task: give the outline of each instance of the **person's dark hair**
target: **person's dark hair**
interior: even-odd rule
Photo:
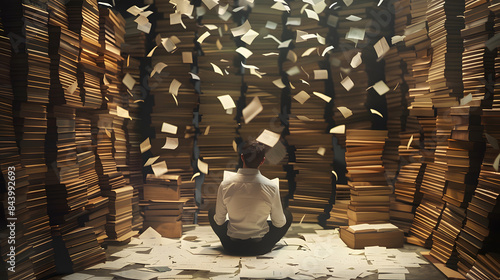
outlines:
[[[265,156],[266,148],[267,147],[263,144],[254,140],[252,141],[244,142],[241,149],[241,154],[243,155],[243,159],[245,164],[248,168],[258,168],[260,164],[263,160]]]

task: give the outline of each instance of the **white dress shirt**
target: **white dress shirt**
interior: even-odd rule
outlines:
[[[267,219],[270,214],[273,225],[279,228],[285,225],[286,219],[282,207],[280,198],[279,187],[269,179],[262,175],[258,169],[252,168],[240,168],[235,175],[223,181],[219,187],[218,192],[214,220],[218,225],[222,225],[226,220],[226,214],[228,214],[229,220],[227,233],[229,237],[238,239],[259,238],[263,237],[269,230]]]

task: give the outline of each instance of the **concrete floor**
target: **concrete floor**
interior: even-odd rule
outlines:
[[[424,264],[417,268],[407,267],[407,268],[410,273],[405,274],[404,279],[410,280],[443,280],[447,278],[431,264]],[[299,233],[315,233],[315,230],[319,230],[323,229],[319,225],[313,224],[292,224],[292,225],[285,237],[290,238],[294,238],[299,237]],[[90,278],[90,280],[126,279],[120,277],[111,275],[110,273],[117,271],[102,269],[92,269],[80,272],[96,276],[101,276],[98,278]],[[111,255],[121,251],[126,248],[132,247],[134,245],[124,245],[118,246],[110,244],[106,250],[107,261],[112,261],[118,258]],[[427,249],[405,243],[404,248],[399,248],[400,251],[405,252],[414,252],[420,255],[420,252],[429,251]],[[208,279],[213,275],[206,271],[186,271],[187,273],[192,275],[194,279]],[[58,280],[62,279],[67,280],[82,280],[86,278],[79,278],[83,275],[77,274],[62,276],[62,275],[49,278],[52,280]],[[379,279],[378,273],[375,273],[362,278],[359,277],[355,279],[374,280]],[[189,236],[191,232],[197,232],[196,227],[194,226],[185,227],[184,235]],[[133,265],[129,265],[122,269],[122,271],[144,267],[144,265],[134,264]],[[326,280],[346,279],[348,278],[319,277],[318,280]],[[393,278],[396,279],[402,279],[404,278]],[[175,280],[179,278],[171,278]],[[221,278],[225,280],[229,278]],[[240,278],[244,280],[248,278]],[[233,279],[240,279],[238,278],[230,278]]]

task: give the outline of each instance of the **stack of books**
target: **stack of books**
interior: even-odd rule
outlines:
[[[92,143],[92,132],[90,116],[85,112],[77,111],[77,114],[75,122],[75,142],[77,146],[77,156],[79,168],[80,178],[86,182],[87,186],[87,198],[89,199],[94,198],[100,195],[99,178],[96,171],[96,157],[93,150]]]
[[[82,270],[86,268],[106,261],[106,255],[104,249],[100,245],[96,238],[96,234],[94,232],[94,228],[90,227],[81,227],[72,231],[61,235],[69,255],[72,264],[72,268],[74,272]]]
[[[488,278],[489,279],[494,279],[500,277],[500,269],[499,271],[500,263],[500,256],[496,253],[488,253],[484,254],[479,254],[476,259],[472,268],[466,275],[466,278],[476,280]]]
[[[421,202],[417,208],[415,212],[415,217],[413,220],[407,240],[408,243],[423,247],[430,248],[432,244],[432,235],[433,231],[439,223],[439,219],[443,210],[444,206],[443,202],[440,198],[435,200],[434,196],[424,195]]]
[[[79,92],[82,97],[84,109],[100,109],[102,102],[100,79],[104,72],[102,68],[97,65],[97,61],[99,56],[98,52],[100,48],[99,35],[99,14],[98,5],[96,0],[71,0],[66,5],[70,30],[78,34],[81,47],[77,72]]]
[[[103,196],[109,197],[109,213],[107,216],[107,222],[105,226],[108,238],[104,241],[113,241],[124,242],[129,241],[131,237],[137,233],[131,230],[132,226],[132,208],[133,186],[125,186],[120,188],[114,189],[107,191],[102,191]]]
[[[389,209],[390,222],[395,225],[400,229],[406,234],[408,234],[412,223],[414,218],[415,209],[416,207],[414,205],[395,200],[395,197],[391,197],[391,201]]]
[[[348,183],[351,187],[351,193],[349,209],[347,213],[349,220],[349,225],[353,225],[365,223],[383,223],[389,221],[389,212],[390,196],[393,190],[388,185],[384,173],[384,169],[381,156],[387,135],[387,131],[383,130],[360,130],[348,129],[346,132],[346,163]]]
[[[340,237],[347,246],[353,249],[363,249],[368,246],[381,246],[391,248],[403,247],[404,241],[404,233],[394,225],[389,223],[384,223],[382,224],[363,224],[353,225],[346,227],[341,227],[340,232]]]
[[[125,20],[125,30],[124,41],[121,46],[122,55],[123,54],[129,55],[136,58],[143,57],[147,56],[146,49],[146,34],[140,30],[137,29],[137,22],[135,22],[135,17],[127,17]]]
[[[83,216],[80,221],[83,226],[93,228],[97,240],[101,245],[107,237],[105,225],[107,220],[107,215],[110,213],[109,208],[109,198],[107,197],[99,196],[88,200],[85,209],[88,213],[88,215]]]
[[[10,78],[11,45],[0,19],[0,115],[3,121],[0,125],[0,132],[2,140],[0,143],[0,156],[2,159],[0,166],[5,186],[11,187],[12,183],[9,184],[9,167],[12,166],[16,170],[11,170],[10,175],[13,175],[12,171],[15,171],[15,188],[16,210],[15,217],[17,218],[16,231],[16,250],[23,253],[16,254],[16,272],[10,273],[9,277],[16,276],[30,278],[34,278],[32,261],[30,259],[33,253],[26,237],[26,228],[21,225],[30,219],[30,215],[27,208],[28,176],[25,169],[21,166],[19,150],[17,146],[14,127],[13,117],[14,117],[12,104],[14,99]],[[7,238],[3,238],[0,243],[1,255],[6,257],[10,250],[10,246]],[[7,193],[4,193],[1,198],[2,209],[5,214],[5,219],[9,217]]]
[[[144,200],[142,204],[144,207],[144,228],[152,227],[165,237],[174,238],[179,238],[182,234],[182,225],[183,207],[190,198],[181,198],[181,192],[182,180],[180,175],[162,175],[157,177],[153,174],[148,174],[144,188]]]
[[[79,90],[77,86],[78,81],[76,76],[80,49],[79,35],[68,29],[68,19],[65,7],[63,1],[57,0],[48,3],[50,13],[49,16],[49,54],[51,62],[50,75],[50,103],[54,105],[65,105],[80,109],[83,105]]]

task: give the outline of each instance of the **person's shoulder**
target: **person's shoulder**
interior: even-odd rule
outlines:
[[[271,180],[268,178],[262,175],[260,175],[261,184],[271,187],[276,188],[278,188],[278,185],[272,180]]]

